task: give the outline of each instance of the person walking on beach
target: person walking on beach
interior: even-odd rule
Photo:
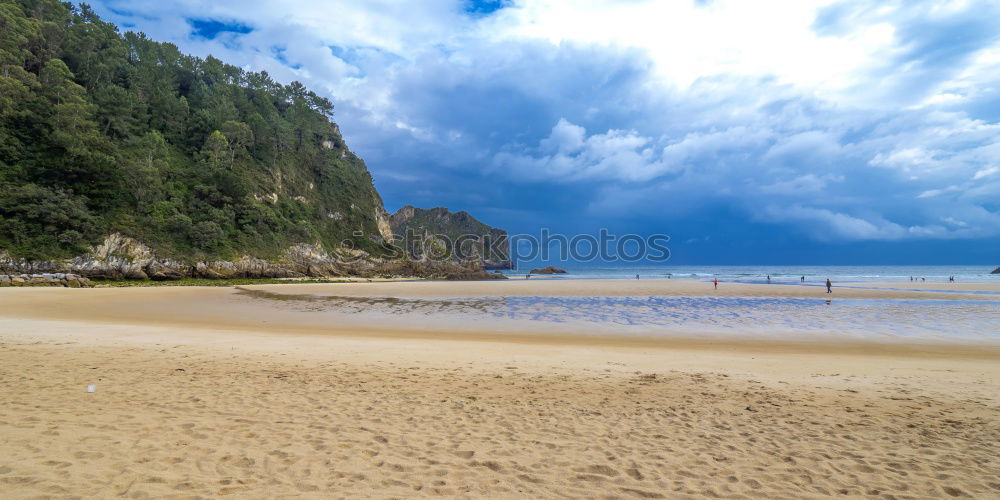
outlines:
[[[832,293],[832,283],[829,278],[826,280],[826,284],[827,292],[828,294]]]
[[[718,280],[716,277],[714,280],[714,287],[716,291],[718,288]]]

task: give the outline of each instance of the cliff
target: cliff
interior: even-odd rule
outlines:
[[[418,259],[435,258],[459,262],[478,261],[487,269],[512,269],[507,231],[491,227],[479,221],[464,211],[452,213],[447,208],[439,207],[428,209],[421,209],[406,205],[390,217],[389,222],[397,244],[403,248],[410,257]]]
[[[121,33],[83,4],[78,7],[53,0],[0,0],[0,270],[7,273],[68,272],[88,277],[173,279],[178,277],[365,275],[405,272],[438,277],[461,277],[477,271],[474,265],[412,263],[391,243],[392,233],[384,206],[364,162],[349,150],[333,117],[333,103],[295,82],[285,86],[272,80],[266,72],[249,72],[211,57],[203,59],[183,54],[173,44],[153,42],[140,33]]]

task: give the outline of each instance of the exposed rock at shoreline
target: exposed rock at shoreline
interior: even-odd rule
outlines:
[[[14,275],[0,274],[0,287],[43,286],[78,288],[88,288],[94,286],[92,282],[87,278],[70,273],[44,273],[40,274],[18,274]]]
[[[991,274],[1000,274],[1000,267],[998,267],[992,271]]]
[[[552,266],[548,266],[540,269],[532,269],[529,274],[566,274],[568,271]]]
[[[449,261],[441,262],[426,260],[389,260],[372,257],[362,251],[347,249],[330,254],[317,245],[300,244],[289,247],[278,259],[265,259],[245,255],[233,260],[210,260],[190,262],[159,258],[149,247],[134,239],[118,234],[111,234],[85,255],[63,260],[39,261],[12,258],[0,253],[0,273],[12,275],[41,275],[67,273],[84,278],[97,279],[173,280],[185,278],[276,278],[352,276],[367,277],[390,276],[413,276],[436,279],[484,280],[493,279],[505,279],[503,275],[487,272],[480,261],[461,263]]]

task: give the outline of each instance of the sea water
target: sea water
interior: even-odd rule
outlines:
[[[571,263],[554,263],[555,267],[567,270],[567,274],[546,276],[547,279],[634,279],[637,273],[641,279],[679,279],[714,280],[753,283],[764,283],[769,275],[774,283],[798,283],[803,276],[807,283],[822,283],[828,278],[837,283],[892,282],[909,283],[911,277],[918,281],[947,283],[949,278],[954,276],[957,282],[967,283],[984,282],[1000,283],[1000,274],[990,274],[996,266],[970,266],[966,265],[936,266],[783,266],[779,265],[742,266],[650,265],[637,266],[631,265],[583,265]],[[535,267],[543,267],[548,264],[539,264],[534,266],[522,265],[516,270],[504,271],[511,276],[522,276]]]

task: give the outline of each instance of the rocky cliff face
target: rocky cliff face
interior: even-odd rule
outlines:
[[[491,227],[479,221],[464,211],[454,213],[443,207],[421,209],[406,205],[390,217],[389,221],[398,246],[404,248],[410,258],[425,260],[438,260],[458,262],[477,262],[487,269],[512,269],[507,231]]]
[[[439,279],[495,279],[503,277],[485,271],[480,262],[466,262],[418,260],[394,258],[386,259],[369,255],[365,251],[343,248],[330,253],[318,245],[295,245],[288,248],[280,258],[264,259],[248,255],[232,260],[205,260],[189,261],[159,257],[147,246],[136,240],[120,234],[112,234],[86,254],[75,258],[43,261],[14,258],[0,252],[0,275],[50,276],[56,274],[95,279],[137,279],[170,280],[186,278],[281,278],[358,276],[365,277],[388,276],[414,276]]]

